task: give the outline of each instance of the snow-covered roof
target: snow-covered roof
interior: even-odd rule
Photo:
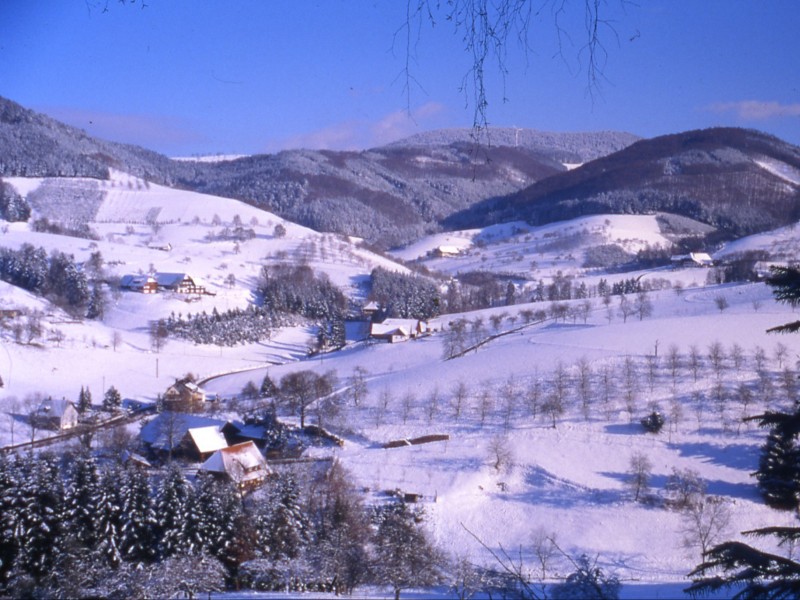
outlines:
[[[400,319],[392,318],[384,320],[382,323],[373,323],[371,327],[371,335],[376,336],[385,336],[393,334],[408,336],[419,327],[420,321],[416,319]]]
[[[174,287],[180,284],[188,276],[184,273],[155,273],[155,279],[160,287]]]
[[[128,274],[122,276],[120,280],[120,286],[130,288],[139,288],[144,287],[145,284],[149,282],[154,282],[155,280],[152,276],[144,275],[134,275]]]
[[[228,446],[227,441],[222,432],[222,426],[218,425],[211,425],[197,428],[189,428],[188,433],[200,453],[203,454],[219,450]]]
[[[228,423],[222,420],[198,415],[165,411],[144,425],[140,433],[140,439],[145,443],[156,449],[165,450],[173,449],[178,446],[188,430],[210,426],[214,426],[221,430]]]
[[[42,416],[49,416],[61,418],[70,407],[74,410],[76,410],[74,405],[72,402],[65,399],[56,399],[48,398],[40,404],[37,410],[38,414]]]
[[[237,484],[264,478],[269,472],[264,457],[252,441],[248,441],[236,445],[220,449],[202,464],[201,470],[218,473],[225,473]]]
[[[691,252],[690,255],[691,259],[699,264],[712,264],[713,260],[711,256],[707,253],[701,252]]]

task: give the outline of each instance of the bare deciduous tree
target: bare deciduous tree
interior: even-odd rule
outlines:
[[[682,531],[684,544],[687,548],[696,548],[700,550],[701,558],[726,534],[731,521],[730,509],[723,498],[716,496],[707,496],[703,495],[699,500],[687,506],[683,513]]]
[[[698,379],[699,373],[702,363],[700,352],[698,347],[694,344],[690,346],[689,353],[689,368],[691,369],[695,383]]]
[[[487,449],[489,462],[494,469],[499,472],[509,469],[512,465],[514,456],[510,443],[506,436],[496,435],[489,440]]]
[[[640,452],[636,452],[630,457],[628,476],[628,484],[634,495],[634,501],[639,502],[649,489],[649,484],[652,473],[652,463],[646,455]]]
[[[467,385],[464,381],[459,381],[452,390],[451,403],[454,417],[457,423],[460,420],[466,401],[469,395],[469,389]]]

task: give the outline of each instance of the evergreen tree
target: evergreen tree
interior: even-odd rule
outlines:
[[[260,510],[256,517],[258,538],[257,544],[261,551],[272,560],[295,559],[299,557],[310,540],[310,525],[300,499],[300,490],[292,474],[284,474],[278,479],[269,491],[266,503]]]
[[[17,515],[12,534],[15,542],[17,554],[15,568],[39,580],[52,570],[58,554],[58,541],[62,536],[65,519],[64,492],[60,468],[56,459],[49,455],[41,455],[34,458],[29,458],[25,463],[16,501]]]
[[[119,467],[114,466],[102,473],[97,502],[96,522],[97,538],[97,544],[96,549],[109,565],[116,567],[122,562],[122,556],[120,548],[122,536],[121,534],[123,521],[122,502],[119,485],[121,475]]]
[[[79,544],[87,548],[93,548],[96,544],[99,536],[97,519],[101,480],[95,459],[90,455],[85,453],[77,456],[71,465],[66,492],[66,514],[69,530]]]
[[[237,538],[237,528],[241,522],[242,508],[241,499],[232,484],[218,480],[211,475],[202,473],[198,474],[197,489],[190,506],[189,523],[192,552],[202,552],[218,558],[224,563],[230,561],[233,547]]]
[[[82,385],[78,398],[78,402],[77,409],[79,413],[83,415],[88,413],[91,409],[92,403],[92,397],[89,388],[84,388]]]
[[[100,283],[95,282],[92,286],[90,295],[88,301],[86,316],[88,319],[99,320],[103,319],[106,303],[106,298]]]
[[[399,600],[401,590],[411,586],[422,586],[435,584],[441,576],[440,571],[441,558],[439,553],[428,539],[422,527],[422,512],[413,511],[404,503],[396,505],[390,506],[382,512],[375,537],[375,559],[374,574],[379,583],[391,585],[395,593],[395,599]]]
[[[120,535],[120,552],[123,559],[137,563],[148,562],[152,561],[155,557],[157,539],[155,530],[156,518],[149,481],[145,473],[137,467],[133,466],[123,470],[120,474],[120,508],[122,517]]]
[[[163,558],[187,554],[191,547],[191,536],[189,526],[189,516],[193,500],[193,488],[185,478],[179,466],[174,464],[169,467],[165,476],[162,480],[155,499],[156,528],[158,543],[158,554]]]
[[[796,436],[791,434],[781,427],[775,427],[769,432],[766,442],[762,448],[758,469],[755,474],[762,493],[767,504],[774,508],[789,510],[797,509],[798,503],[798,493],[800,493],[800,452],[798,448]]]
[[[266,374],[263,379],[259,390],[259,394],[261,398],[273,398],[277,396],[279,391],[278,388],[274,382],[270,377],[269,374]]]
[[[16,456],[12,457],[6,454],[0,454],[0,530],[3,534],[0,538],[0,589],[4,589],[7,583],[8,573],[17,553],[15,539],[10,533],[16,530],[18,499],[17,492],[20,486],[20,468]]]
[[[103,410],[109,412],[113,412],[120,408],[122,400],[120,393],[113,385],[109,387],[104,396],[102,406]]]
[[[800,597],[800,563],[788,558],[763,551],[738,541],[729,541],[715,546],[704,555],[704,562],[697,566],[690,575],[695,582],[687,591],[693,594],[707,594],[734,586],[739,590],[735,596],[741,598],[778,599]],[[800,430],[800,407],[793,414],[769,413],[752,418],[764,426],[769,426],[776,435],[765,444],[759,471],[765,469],[770,482],[768,488],[779,502],[787,501],[790,493],[794,500],[793,508],[797,508],[797,437]],[[772,288],[776,300],[797,307],[800,303],[800,269],[796,267],[773,267],[768,283]],[[800,527],[767,527],[743,533],[757,537],[776,537],[779,544],[794,544],[800,541]],[[768,330],[774,332],[787,333],[800,331],[800,320]]]

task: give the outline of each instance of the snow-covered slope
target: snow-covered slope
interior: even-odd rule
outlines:
[[[45,334],[32,345],[15,339],[13,327],[0,327],[0,401],[10,418],[0,420],[0,440],[25,437],[22,415],[36,393],[75,398],[81,386],[89,386],[96,399],[112,383],[127,397],[151,401],[186,371],[200,375],[208,391],[225,399],[237,396],[248,382],[259,383],[267,373],[275,380],[295,370],[336,371],[343,400],[338,414],[324,414],[326,425],[347,441],[335,454],[372,497],[396,489],[421,495],[435,538],[447,553],[491,566],[493,559],[475,536],[492,549],[513,551],[529,569],[537,568],[532,543],[537,531],[552,535],[567,554],[597,556],[601,567],[620,576],[626,597],[674,597],[687,584],[686,575],[700,560],[697,547],[686,543],[685,518],[662,505],[665,483],[674,468],[697,470],[711,493],[721,497],[732,518],[719,537],[728,540],[753,527],[793,524],[793,516],[769,510],[760,499],[751,474],[765,434],[741,423],[741,416],[787,405],[800,338],[767,336],[766,328],[797,318],[789,308],[774,303],[765,284],[707,285],[706,269],[611,274],[583,267],[587,247],[614,243],[628,253],[668,241],[655,216],[596,216],[536,228],[514,223],[426,238],[396,254],[413,260],[441,246],[458,246],[460,255],[424,259],[424,265],[448,274],[480,269],[548,279],[560,271],[578,278],[659,277],[682,285],[652,293],[652,317],[620,316],[617,296],[609,306],[594,297],[587,317],[525,324],[525,311],[549,311],[550,303],[519,304],[434,319],[434,335],[401,344],[355,342],[339,352],[308,358],[311,328],[285,328],[264,343],[222,348],[171,340],[158,352],[152,351],[146,325],[155,317],[248,305],[262,264],[307,263],[358,298],[364,294],[359,285],[374,267],[405,268],[336,236],[316,233],[235,201],[160,187],[118,173],[102,189],[104,196],[90,225],[101,238],[97,241],[31,232],[26,224],[5,225],[0,246],[16,247],[28,243],[74,254],[81,261],[100,249],[112,276],[149,271],[186,271],[200,278],[217,294],[190,302],[172,295],[114,294],[103,321],[76,321],[38,297],[0,282],[0,310],[19,308],[40,311]],[[483,338],[498,336],[460,358],[444,360],[447,324],[459,318],[483,320]],[[635,502],[627,484],[630,458],[639,451],[653,463],[649,501]],[[356,407],[348,398],[348,379],[357,367],[366,369],[370,395]],[[542,407],[553,396],[558,376],[568,381],[563,414],[554,420]],[[637,421],[656,407],[668,416],[668,426],[658,435],[646,434]],[[433,433],[450,435],[447,441],[385,450],[385,442]],[[745,406],[737,395],[742,387],[758,392],[764,368],[772,381],[771,397],[759,394]],[[790,230],[740,242],[746,249],[792,238]],[[513,458],[499,470],[493,467],[492,448],[501,439]],[[37,190],[42,181],[10,178],[9,182],[24,194]],[[256,235],[248,240],[219,239],[239,224]],[[717,341],[726,356],[718,373],[708,355]],[[554,561],[548,580],[568,573],[569,563]],[[581,376],[588,376],[585,399],[581,391]],[[696,373],[692,366],[692,354],[700,358]],[[756,365],[763,350],[767,367]],[[675,371],[670,364],[671,354],[679,358]],[[169,252],[152,248],[169,243]],[[275,236],[279,224],[287,233]]]

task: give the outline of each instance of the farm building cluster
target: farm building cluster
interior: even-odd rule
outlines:
[[[161,292],[170,292],[182,294],[215,295],[200,280],[185,273],[154,273],[143,275],[124,275],[120,280],[119,289],[148,294],[153,294]]]

